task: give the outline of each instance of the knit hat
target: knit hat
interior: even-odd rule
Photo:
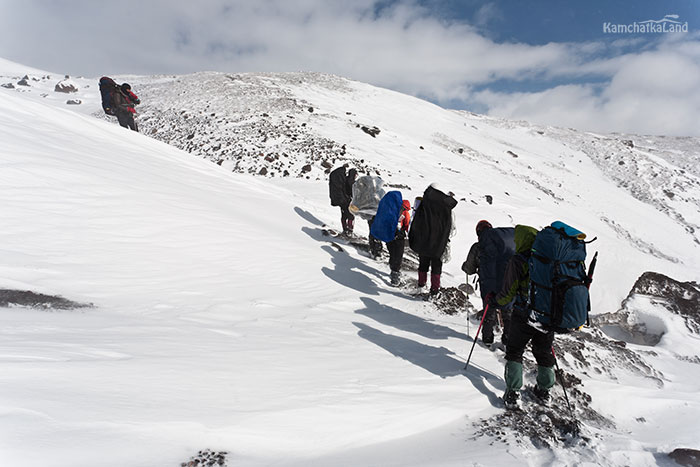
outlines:
[[[486,220],[481,220],[477,223],[476,227],[476,231],[477,235],[482,231],[488,228],[492,228],[492,225]]]

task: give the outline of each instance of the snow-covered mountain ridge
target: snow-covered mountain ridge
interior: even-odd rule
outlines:
[[[94,307],[70,312],[4,307],[1,354],[3,399],[0,458],[6,465],[173,465],[204,448],[227,452],[232,465],[672,465],[666,454],[679,447],[697,448],[698,337],[685,318],[645,297],[667,289],[686,297],[694,288],[641,285],[625,304],[630,316],[663,333],[654,346],[612,340],[596,328],[556,339],[562,375],[583,426],[582,437],[570,437],[567,408],[559,384],[555,387],[554,408],[540,408],[530,401],[522,418],[503,413],[498,400],[503,390],[503,355],[477,346],[469,372],[461,372],[477,324],[467,327],[463,315],[441,315],[431,302],[418,301],[387,285],[388,268],[345,245],[339,252],[321,234],[321,224],[337,225],[338,209],[328,206],[324,161],[333,166],[345,161],[380,174],[412,200],[433,180],[458,194],[457,232],[444,275],[445,287],[465,281],[459,266],[474,238],[473,225],[481,217],[503,226],[519,222],[542,226],[560,217],[599,238],[588,247],[601,253],[592,291],[595,315],[616,311],[641,273],[651,269],[685,281],[697,278],[698,244],[686,225],[655,206],[665,199],[652,191],[653,202],[642,202],[608,173],[633,163],[615,136],[580,134],[607,145],[597,162],[578,149],[575,133],[444,110],[417,99],[338,78],[312,74],[250,75],[199,74],[186,77],[126,77],[143,100],[141,136],[92,117],[100,114],[95,79],[70,78],[78,90],[68,96],[53,90],[61,78],[29,73],[28,86],[0,90],[0,213],[4,219],[0,289],[28,289],[62,296]],[[233,148],[241,152],[217,166],[153,139],[158,134],[193,142],[192,153],[204,156]],[[676,158],[669,168],[693,158],[676,140],[662,150]],[[699,221],[684,199],[671,206],[691,224]],[[228,80],[236,90],[230,100],[213,91]],[[623,152],[608,170],[604,154],[620,145]],[[531,356],[526,356],[526,380],[533,381]],[[695,189],[678,181],[684,198]],[[218,115],[217,131],[205,132]],[[653,164],[662,144],[654,141]],[[251,176],[267,166],[267,177]],[[217,139],[228,141],[214,152]]]

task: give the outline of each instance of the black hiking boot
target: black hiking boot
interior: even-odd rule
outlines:
[[[532,388],[532,392],[535,396],[540,404],[545,405],[549,404],[550,398],[549,390],[545,389],[541,389],[536,385]]]
[[[519,395],[517,391],[507,390],[503,397],[504,404],[507,410],[516,410],[520,408],[518,403]]]

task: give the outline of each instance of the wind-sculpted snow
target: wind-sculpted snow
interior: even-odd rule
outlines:
[[[656,346],[666,334],[688,333],[695,336],[700,335],[700,286],[695,282],[680,282],[664,275],[652,272],[645,272],[639,278],[617,312],[598,315],[593,321],[614,336],[636,344]],[[684,350],[690,350],[690,356],[700,359],[700,351],[696,350],[678,348],[678,352],[682,354]],[[681,322],[685,326],[678,326]]]

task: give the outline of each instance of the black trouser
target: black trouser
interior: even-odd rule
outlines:
[[[485,343],[493,343],[494,339],[494,328],[498,321],[498,315],[500,311],[503,327],[501,340],[504,345],[508,344],[509,332],[511,317],[511,312],[508,310],[501,309],[492,305],[489,305],[486,315],[483,320],[482,333],[482,341]],[[484,302],[484,309],[486,309],[486,303]]]
[[[127,111],[125,112],[117,112],[116,115],[119,123],[122,127],[129,128],[134,131],[138,131],[137,127],[135,122],[133,113]]]
[[[442,268],[442,263],[441,258],[433,258],[425,256],[419,255],[419,264],[418,271],[426,273],[430,270],[432,274],[441,274]]]
[[[371,255],[375,256],[379,256],[381,253],[383,248],[382,246],[382,242],[375,237],[370,234],[368,236],[368,240],[370,252]],[[374,216],[368,220],[368,224],[371,232],[371,227],[374,221],[375,217]]]
[[[349,206],[350,202],[348,201],[346,204],[340,205],[341,213],[341,224],[344,231],[353,231],[353,222],[355,217],[349,210]]]
[[[527,323],[527,316],[525,312],[514,311],[510,328],[506,352],[506,360],[522,363],[522,357],[528,342],[532,341],[532,352],[539,366],[547,367],[551,367],[555,365],[555,359],[552,353],[552,346],[554,338],[554,332],[544,333],[534,328]]]
[[[405,233],[401,230],[397,230],[394,240],[387,243],[387,247],[390,256],[389,263],[391,271],[396,272],[400,271],[405,247]]]

